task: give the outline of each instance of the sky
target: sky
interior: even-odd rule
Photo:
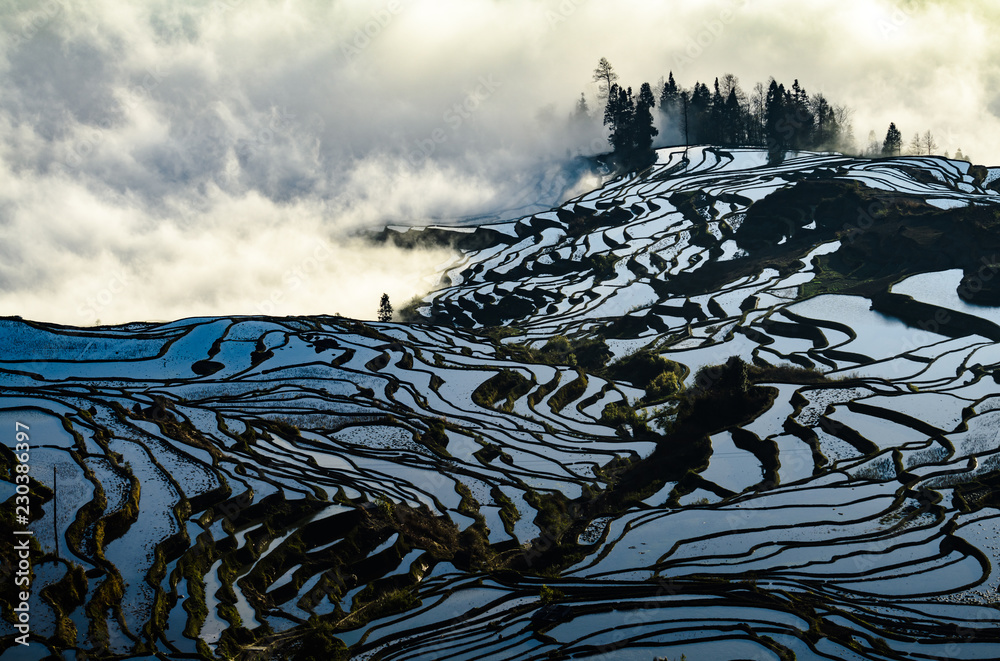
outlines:
[[[771,76],[850,107],[859,147],[873,129],[881,140],[891,120],[909,138],[930,129],[943,152],[961,149],[976,163],[1000,166],[1000,44],[1000,3],[983,0],[795,0],[617,1],[581,0],[144,0],[5,0],[0,6],[0,314],[77,326],[239,314],[336,314],[372,320],[384,291],[398,307],[436,286],[435,270],[454,257],[444,250],[405,251],[362,241],[357,234],[390,225],[419,225],[514,217],[548,207],[600,183],[573,158],[607,150],[606,135],[599,121],[573,124],[568,118],[581,93],[599,110],[592,70],[606,56],[626,85],[654,84],[671,70],[684,88],[732,72],[746,90]]]

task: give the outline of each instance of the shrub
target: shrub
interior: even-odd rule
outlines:
[[[606,405],[602,412],[601,421],[610,426],[617,427],[618,425],[627,424],[636,429],[645,430],[647,427],[646,418],[635,411],[635,409],[626,402],[617,402]]]
[[[551,587],[547,585],[542,585],[540,591],[540,598],[543,603],[547,604],[565,598],[565,594],[560,590]]]
[[[665,398],[677,394],[681,389],[681,384],[677,377],[677,373],[665,371],[655,377],[648,387],[646,397],[651,400],[656,400]]]

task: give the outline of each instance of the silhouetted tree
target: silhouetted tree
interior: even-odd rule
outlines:
[[[774,164],[783,162],[785,152],[789,146],[789,141],[792,136],[785,122],[786,108],[786,93],[783,86],[772,79],[769,86],[765,102],[765,122],[764,135],[768,152],[768,162]]]
[[[890,123],[886,136],[882,146],[882,153],[884,156],[899,155],[901,152],[902,138],[900,131],[896,127],[894,123]]]
[[[786,108],[786,115],[785,120],[790,127],[792,135],[791,143],[793,148],[797,150],[806,149],[815,146],[814,137],[815,118],[811,110],[808,96],[804,88],[799,85],[799,81],[794,79],[792,90],[785,102]]]
[[[639,104],[643,104],[649,109],[655,107],[655,100],[649,83],[645,82],[641,85],[637,103],[637,108]]]
[[[711,103],[712,97],[707,85],[696,82],[691,93],[688,111],[688,117],[690,138],[696,143],[710,142],[709,130]]]
[[[655,153],[652,148],[653,138],[658,135],[658,131],[654,124],[651,110],[656,105],[649,83],[642,83],[636,105],[633,123],[633,132],[631,150],[628,160],[631,168],[645,167],[655,161]]]
[[[661,113],[669,117],[676,118],[679,111],[680,91],[671,71],[666,82],[665,82],[661,91],[659,102],[659,106]]]
[[[604,124],[610,128],[609,141],[615,154],[621,159],[628,151],[632,140],[633,126],[635,114],[635,105],[632,96],[631,88],[624,89],[613,83],[611,87],[604,113]]]
[[[725,129],[725,100],[722,96],[719,84],[719,79],[715,78],[709,112],[708,124],[704,135],[705,141],[715,144],[726,144]]]
[[[744,119],[744,114],[740,105],[736,88],[731,88],[725,104],[725,109],[723,115],[723,143],[732,146],[743,144],[745,140]]]
[[[378,314],[378,322],[389,322],[392,320],[393,310],[388,294],[383,293],[380,303]]]
[[[619,167],[628,170],[644,167],[656,159],[651,142],[658,132],[654,125],[651,110],[656,104],[649,83],[644,83],[640,89],[638,99],[634,99],[631,88],[624,89],[613,83],[605,110],[604,122],[610,129],[609,140]]]
[[[680,114],[685,146],[684,160],[687,161],[687,148],[690,144],[690,99],[687,91],[682,91],[680,94],[681,114]]]
[[[593,73],[593,78],[594,82],[598,83],[598,96],[599,100],[608,99],[610,95],[612,87],[619,78],[606,58],[602,57],[599,62]]]
[[[684,145],[704,143],[727,146],[752,145],[767,147],[770,162],[781,162],[786,151],[823,148],[843,151],[855,148],[851,121],[852,111],[845,106],[832,104],[821,92],[811,97],[797,80],[787,89],[772,78],[767,87],[758,82],[749,98],[739,87],[739,80],[731,73],[715,79],[713,88],[697,81],[688,91],[679,86],[672,72],[658,83],[658,96],[654,98],[651,90],[633,97],[629,89],[616,84],[617,77],[604,58],[594,73],[594,80],[614,93],[606,94],[605,123],[612,130],[609,139],[622,166],[629,162],[632,168],[644,159],[638,156],[646,152],[647,136],[659,134],[644,115],[655,106],[658,99],[661,125],[682,134]],[[881,143],[873,137],[874,148],[868,154],[875,157],[881,153]],[[637,121],[637,114],[643,114],[642,121]]]

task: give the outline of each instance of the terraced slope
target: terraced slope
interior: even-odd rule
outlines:
[[[64,649],[65,658],[171,657],[422,659],[912,659],[1000,657],[997,564],[1000,554],[1000,309],[991,307],[1000,221],[995,171],[937,158],[865,160],[809,153],[771,168],[755,150],[662,151],[657,165],[544,213],[480,229],[445,275],[444,286],[411,310],[412,323],[368,324],[337,318],[192,319],[169,324],[77,329],[13,320],[0,321],[0,429],[29,424],[32,440],[35,658]],[[4,451],[6,499],[15,458]],[[398,240],[419,244],[422,234],[411,230]],[[3,623],[4,645],[13,645],[14,629]]]

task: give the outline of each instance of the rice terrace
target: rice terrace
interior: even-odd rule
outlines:
[[[1000,661],[1000,87],[1000,5],[994,0],[705,0],[678,2],[552,0],[7,0],[0,12],[0,661]]]
[[[3,418],[31,426],[31,462],[55,468],[58,501],[44,472],[31,483],[32,498],[46,505],[33,521],[33,631],[50,648],[109,658],[226,656],[241,658],[306,650],[320,658],[401,659],[471,658],[681,658],[990,658],[997,647],[998,383],[1000,312],[993,304],[1000,217],[996,170],[940,158],[860,159],[806,152],[772,167],[761,150],[660,149],[656,164],[544,213],[473,229],[385,231],[383,242],[451,241],[463,251],[442,276],[442,286],[406,310],[403,323],[364,322],[334,317],[232,317],[82,329],[8,319],[2,322]],[[846,225],[844,207],[866,210]]]

